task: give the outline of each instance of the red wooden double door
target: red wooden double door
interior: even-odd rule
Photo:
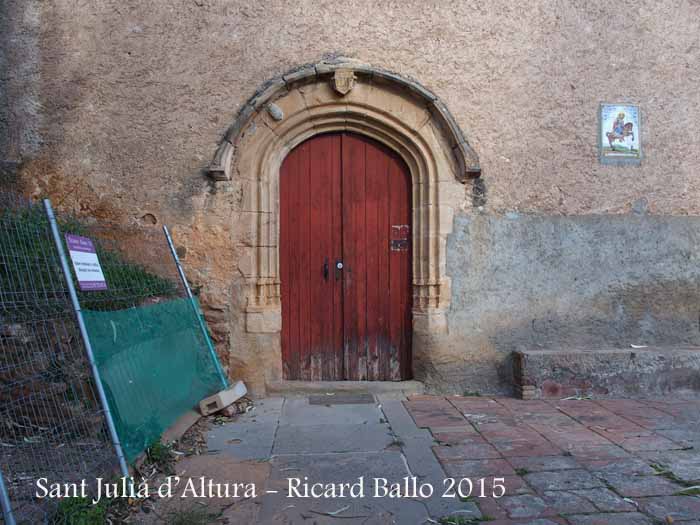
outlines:
[[[343,133],[316,136],[297,146],[285,159],[280,169],[280,262],[282,309],[282,352],[285,379],[296,380],[402,380],[411,378],[411,260],[411,179],[405,163],[394,153],[376,142],[358,135]]]

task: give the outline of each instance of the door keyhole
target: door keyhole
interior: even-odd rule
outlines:
[[[338,259],[337,258],[335,268],[336,266],[335,274],[335,278],[337,282],[339,280],[341,275],[341,271],[342,271],[344,266],[342,260]]]

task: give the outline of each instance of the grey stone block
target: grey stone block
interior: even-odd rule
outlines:
[[[236,422],[240,424],[245,423],[277,423],[281,415],[282,408],[284,404],[284,398],[280,397],[275,397],[273,398],[266,398],[255,401],[254,408],[250,411],[237,417]]]
[[[411,436],[429,436],[429,432],[423,429],[417,427],[412,417],[408,414],[402,401],[398,400],[386,400],[381,402],[381,409],[392,430],[398,437],[403,438]]]
[[[274,455],[291,454],[312,454],[358,452],[376,452],[381,451],[392,444],[393,438],[385,424],[337,425],[328,425],[279,426],[273,450]]]
[[[273,459],[273,468],[267,488],[278,492],[264,495],[258,519],[259,523],[310,523],[309,516],[319,523],[362,523],[378,525],[388,523],[422,524],[430,517],[423,502],[406,499],[372,498],[372,480],[376,477],[386,478],[389,482],[400,482],[408,473],[399,451],[384,451],[380,453],[316,455],[312,456],[281,456]],[[365,498],[306,499],[287,497],[288,478],[305,477],[312,483],[354,483],[364,477]],[[323,512],[338,512],[338,518],[324,516]]]
[[[648,395],[664,394],[674,390],[695,391],[700,387],[700,347],[687,348],[650,347],[639,349],[589,348],[578,346],[551,350],[526,350],[515,352],[513,358],[516,383],[534,386],[536,398],[559,398],[579,394],[622,396],[637,395],[640,391]]]
[[[207,446],[210,452],[218,451],[220,453],[228,455],[240,460],[267,459],[271,457],[274,438],[277,427],[277,423],[254,423],[242,424],[234,422],[230,424],[215,427],[207,433]]]
[[[283,80],[289,85],[295,82],[301,81],[311,77],[316,77],[316,71],[314,66],[306,66],[301,68],[294,70],[283,75]]]
[[[376,405],[361,404],[357,405],[345,405],[329,406],[309,405],[308,398],[287,398],[281,414],[280,425],[289,425],[298,426],[307,425],[360,424],[378,424],[383,415]]]

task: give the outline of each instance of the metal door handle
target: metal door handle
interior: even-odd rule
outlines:
[[[327,257],[324,259],[323,272],[323,276],[325,281],[328,281],[329,273],[329,260]]]

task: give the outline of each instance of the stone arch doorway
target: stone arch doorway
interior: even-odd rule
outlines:
[[[284,379],[296,380],[411,380],[411,304],[412,300],[411,263],[411,182],[408,168],[399,156],[374,140],[346,132],[317,135],[296,146],[284,160],[280,169],[280,233],[279,238],[282,326],[282,354]]]
[[[438,335],[448,331],[446,311],[450,303],[450,279],[446,271],[446,239],[451,231],[454,211],[463,200],[465,182],[480,175],[478,159],[444,104],[433,94],[415,82],[366,64],[341,59],[296,69],[268,82],[243,107],[217,150],[208,172],[212,179],[231,186],[240,197],[235,236],[239,246],[237,266],[245,281],[245,336],[240,335],[240,341],[251,341],[260,352],[255,359],[264,368],[266,384],[283,379],[280,250],[280,203],[279,172],[283,161],[290,151],[309,138],[325,133],[346,132],[364,136],[385,146],[401,158],[408,170],[411,180],[411,243],[413,371],[417,379],[421,379],[421,357],[432,351],[431,345],[440,344]]]

